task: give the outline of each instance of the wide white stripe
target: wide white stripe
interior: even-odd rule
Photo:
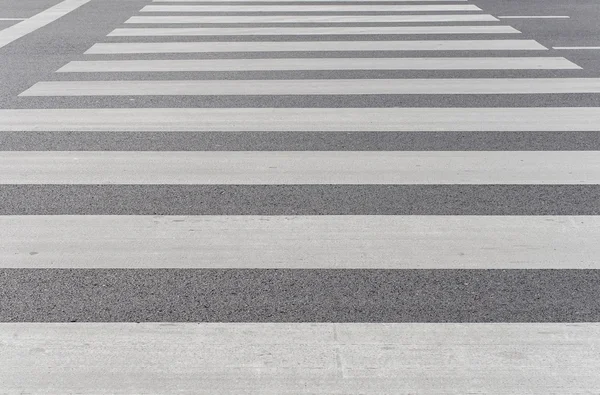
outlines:
[[[223,52],[261,52],[294,51],[312,52],[323,51],[478,51],[515,50],[546,50],[548,49],[534,40],[437,40],[419,41],[414,40],[410,41],[301,41],[283,42],[279,41],[271,42],[258,41],[250,42],[153,42],[96,43],[85,54],[123,54],[146,53],[186,53]]]
[[[499,19],[568,19],[571,17],[567,16],[498,16]]]
[[[2,323],[0,329],[4,367],[0,372],[1,387],[9,393],[61,394],[70,393],[119,394],[142,393],[163,394],[174,393],[213,394],[237,393],[258,394],[342,393],[346,394],[421,393],[456,393],[515,394],[519,393],[552,394],[596,393],[600,385],[600,323],[510,323],[506,324],[452,323],[317,323],[51,323]]]
[[[345,216],[220,216],[131,216],[127,215],[25,216],[0,216],[0,268],[276,268],[399,269],[600,269],[600,216]]]
[[[512,107],[508,108],[179,108],[55,109],[0,109],[0,131],[142,131],[171,132],[176,131],[221,132],[265,131],[276,132],[292,131],[321,132],[365,132],[476,131],[539,131],[543,132],[558,131],[600,131],[600,107]]]
[[[600,49],[600,46],[591,46],[587,47],[583,46],[575,46],[571,47],[553,47],[553,49],[558,50],[596,50]]]
[[[443,34],[516,34],[521,32],[512,27],[503,25],[494,26],[403,26],[359,27],[355,26],[347,27],[256,27],[230,28],[119,28],[112,31],[108,36],[242,36],[271,35],[275,36],[290,35],[378,35],[382,34],[397,35],[420,35]]]
[[[139,11],[144,12],[376,12],[380,11],[397,12],[425,12],[448,11],[482,11],[479,7],[470,4],[416,5],[353,5],[341,4],[339,5],[150,5],[146,6]]]
[[[472,22],[499,21],[494,16],[486,14],[441,14],[439,15],[285,15],[233,16],[229,15],[221,16],[134,16],[124,22],[130,24],[220,24],[263,23],[324,23],[328,24],[341,23],[404,23],[443,22]]]
[[[600,184],[600,151],[519,151],[515,152],[493,151],[489,152],[473,151],[384,151],[338,151],[280,151],[171,152],[51,151],[8,151],[0,154],[0,184],[262,184]]]
[[[478,79],[363,79],[303,80],[166,80],[104,81],[59,81],[39,82],[19,96],[113,96],[146,95],[349,95],[372,94],[547,94],[570,93],[600,93],[600,78],[586,78],[515,78]]]
[[[224,3],[226,4],[230,2],[243,3],[296,3],[300,2],[305,3],[318,3],[331,4],[332,0],[153,0],[156,3],[174,3],[172,2],[181,3]],[[441,2],[448,3],[465,2],[469,0],[340,0],[333,0],[333,2],[336,3],[347,4],[366,3],[375,2],[379,3],[384,2],[402,3],[421,2]]]
[[[100,61],[71,61],[61,68],[57,72],[164,72],[203,71],[256,71],[339,70],[512,70],[555,69],[581,69],[581,67],[562,57],[429,57],[427,58],[277,58],[255,59],[181,59],[159,60],[122,60]]]
[[[210,394],[298,394],[302,393],[335,394],[432,393],[456,393],[515,394],[520,393],[553,394],[596,393],[600,385],[600,323],[510,323],[506,324],[452,323],[317,323],[18,323],[2,323],[0,327],[0,342],[3,346],[3,368],[0,373],[3,390],[14,393],[58,394],[75,393],[113,394],[147,393],[158,394],[176,393]]]
[[[20,38],[49,24],[89,2],[91,0],[65,0],[41,12],[14,25],[8,27],[0,31],[0,48],[5,46]]]

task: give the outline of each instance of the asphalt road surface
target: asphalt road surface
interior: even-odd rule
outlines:
[[[2,0],[0,8],[0,394],[300,394],[489,394],[600,393],[600,28],[600,4],[595,0],[474,0],[237,0]]]

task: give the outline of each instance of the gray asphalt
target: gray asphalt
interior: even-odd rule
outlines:
[[[320,133],[316,132],[283,132],[279,133],[259,132],[170,132],[166,133],[148,132],[57,132],[26,131],[24,132],[0,132],[0,145],[4,151],[202,151],[401,151],[493,151],[600,150],[600,139],[597,132],[375,132],[355,132],[351,133],[339,132]]]
[[[600,299],[598,295],[600,271],[596,270],[232,270],[137,269],[93,270],[14,269],[0,271],[0,299],[5,307],[0,312],[0,321],[10,322],[307,322],[600,322]]]
[[[2,185],[0,189],[0,215],[243,215],[600,215],[600,186],[596,185],[345,185]]]
[[[0,322],[128,321],[327,322],[569,322],[600,321],[600,271],[593,270],[251,270],[51,270],[0,269]],[[496,186],[456,185],[436,186],[184,186],[180,185],[118,186],[1,185],[0,190],[0,215],[124,215],[211,214],[336,215],[600,215],[600,186]],[[472,107],[600,106],[599,94],[519,95],[482,95],[292,96],[272,97],[264,96],[180,97],[168,96],[37,98],[17,96],[39,81],[123,79],[409,78],[496,77],[600,77],[600,50],[524,52],[520,56],[563,56],[581,66],[583,70],[489,71],[400,71],[158,73],[54,73],[70,61],[111,57],[83,55],[96,42],[155,41],[153,37],[105,37],[149,2],[145,0],[93,0],[72,13],[0,49],[0,108],[181,107]],[[599,132],[430,133],[140,133],[24,132],[0,133],[0,150],[160,150],[600,150]],[[502,20],[524,33],[517,38],[534,39],[546,46],[600,46],[600,4],[595,0],[498,1],[479,0],[471,2],[492,15],[570,15],[568,20]],[[288,40],[465,39],[464,36],[410,36],[242,37],[162,37],[160,41]],[[11,0],[3,4],[0,17],[29,17],[59,1]],[[187,59],[194,54],[112,56],[116,59]],[[453,52],[451,56],[509,56],[503,51]],[[402,52],[402,56],[446,56],[450,53]],[[265,57],[265,54],[235,54],[228,57]],[[351,54],[338,52],[316,55],[345,57]],[[515,35],[496,35],[492,38],[514,39]],[[289,57],[291,53],[278,53],[271,57]],[[399,56],[390,51],[376,56]],[[0,30],[14,23],[2,21]],[[206,54],[205,58],[228,56]],[[366,51],[359,56],[374,56]]]
[[[0,21],[0,30],[4,29],[17,23],[19,21],[1,20]]]
[[[0,18],[28,18],[42,11],[59,3],[62,0],[3,0]]]

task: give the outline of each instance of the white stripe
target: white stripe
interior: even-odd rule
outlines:
[[[8,151],[0,154],[0,184],[235,184],[450,184],[600,184],[600,152],[596,151],[447,151],[387,151],[383,152],[369,151],[280,151],[171,152],[53,151]]]
[[[33,16],[7,28],[0,30],[0,48],[1,48],[26,35],[55,21],[92,0],[65,0]]]
[[[571,17],[567,16],[498,16],[499,19],[568,19]]]
[[[131,24],[238,24],[261,23],[324,23],[328,24],[341,23],[399,23],[438,22],[474,22],[497,21],[499,20],[489,14],[445,14],[441,15],[285,15],[233,16],[229,15],[221,16],[133,16],[124,23]]]
[[[164,3],[222,3],[226,4],[230,2],[241,3],[291,3],[289,2],[298,3],[298,2],[305,3],[318,3],[331,4],[332,2],[337,3],[348,4],[376,2],[378,3],[385,2],[403,3],[420,2],[441,2],[448,3],[465,2],[469,0],[340,0],[267,0],[153,0],[153,2]]]
[[[85,54],[177,53],[230,52],[264,52],[287,51],[306,51],[310,52],[323,51],[472,51],[521,50],[545,50],[548,49],[534,40],[438,40],[416,41],[318,41],[266,42],[262,41],[246,42],[167,42],[131,43],[127,42],[121,43],[96,43]]]
[[[256,59],[199,59],[149,60],[80,61],[71,61],[57,71],[60,72],[165,72],[202,71],[272,71],[276,70],[285,71],[308,70],[518,70],[549,69],[581,69],[577,65],[562,57],[434,57],[430,58],[278,58]]]
[[[558,50],[596,50],[600,49],[600,46],[591,46],[587,47],[581,46],[575,46],[571,47],[553,47],[553,49]]]
[[[511,107],[507,108],[190,108],[42,109],[0,109],[0,131],[139,131],[172,132],[179,131],[218,132],[268,131],[275,132],[294,131],[317,132],[365,132],[476,131],[480,132],[491,131],[600,131],[600,107]]]
[[[424,12],[447,11],[482,11],[478,6],[468,4],[440,5],[346,5],[343,4],[339,5],[150,5],[146,6],[139,11],[144,12],[313,12],[317,11],[322,12],[374,12],[378,11],[399,12]]]
[[[498,25],[496,26],[420,26],[368,27],[265,27],[221,28],[119,28],[112,31],[108,36],[240,36],[271,35],[275,36],[290,35],[376,35],[384,34],[395,35],[442,34],[515,34],[521,32],[510,26]]]
[[[600,216],[454,216],[450,215],[362,216],[333,215],[279,216],[228,215],[170,216],[91,215],[47,216],[24,215],[20,216],[0,216],[0,268],[233,268],[256,269],[276,268],[299,269],[582,269],[600,269]]]
[[[26,18],[0,18],[0,21],[22,21],[28,19]]]
[[[409,393],[430,394],[443,392],[461,394],[474,393],[503,394],[531,393],[592,394],[600,387],[600,324],[593,323],[317,323],[1,323],[0,341],[3,345],[3,365],[0,374],[3,389],[9,393],[61,394],[72,393],[117,394],[135,393],[246,394],[358,394]]]
[[[600,79],[592,78],[566,78],[562,79],[550,78],[515,78],[481,79],[471,79],[368,79],[296,80],[161,80],[111,81],[59,81],[39,82],[19,96],[100,96],[169,95],[334,95],[389,94],[547,94],[570,93],[600,93]]]

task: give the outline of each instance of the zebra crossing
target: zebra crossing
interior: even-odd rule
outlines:
[[[154,0],[50,76],[24,89],[18,97],[36,107],[0,109],[0,241],[0,392],[15,393],[392,393],[578,393],[594,391],[600,386],[598,268],[600,229],[600,107],[574,104],[572,96],[600,94],[600,79],[583,75],[585,69],[465,0],[362,0],[358,1],[290,0]]]

